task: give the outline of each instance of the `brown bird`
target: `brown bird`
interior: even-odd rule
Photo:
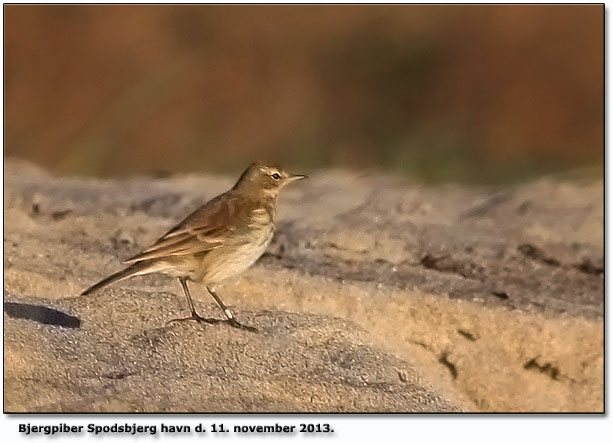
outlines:
[[[215,324],[218,320],[202,318],[196,311],[190,293],[187,281],[202,282],[220,307],[232,326],[255,331],[255,328],[240,324],[215,292],[214,285],[247,269],[263,254],[272,239],[275,228],[277,195],[282,188],[295,180],[307,178],[307,175],[290,175],[280,167],[252,164],[246,169],[232,189],[214,198],[196,210],[144,251],[124,262],[128,267],[100,281],[84,291],[81,295],[87,295],[105,286],[133,276],[158,273],[178,278],[187,300],[191,316],[186,318],[179,318],[170,321],[193,320]]]

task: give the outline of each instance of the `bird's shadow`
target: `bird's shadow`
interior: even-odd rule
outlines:
[[[75,329],[80,327],[81,320],[77,317],[66,314],[58,310],[50,308],[44,306],[12,302],[4,302],[4,312],[11,318],[30,320],[45,324]]]

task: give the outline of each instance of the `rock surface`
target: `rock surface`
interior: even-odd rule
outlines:
[[[165,324],[168,320],[185,314],[185,303],[177,282],[161,276],[135,277],[85,299],[76,294],[98,279],[121,268],[120,261],[141,250],[197,206],[232,185],[233,177],[186,176],[161,179],[142,177],[123,181],[57,178],[29,164],[8,159],[4,171],[5,407],[7,411],[331,411],[601,411],[603,407],[603,182],[549,179],[503,189],[455,187],[426,188],[375,175],[359,176],[333,170],[312,174],[312,179],[287,189],[279,204],[280,227],[268,251],[252,269],[220,286],[219,293],[243,322],[260,328],[258,335],[219,324],[204,326],[187,322]],[[194,287],[198,309],[207,316],[222,318],[213,302]]]
[[[241,311],[242,320],[258,328],[258,333],[239,331],[225,325],[204,326],[193,322],[174,322],[168,325],[169,313],[182,311],[181,300],[169,293],[133,291],[110,291],[92,300],[72,298],[53,303],[41,299],[8,303],[4,308],[12,317],[32,319],[49,324],[42,326],[33,321],[13,320],[5,342],[7,347],[18,354],[22,363],[18,369],[13,363],[6,377],[8,410],[26,412],[230,412],[253,411],[269,412],[382,411],[456,411],[460,410],[426,384],[407,363],[375,349],[369,345],[362,330],[342,320],[313,315],[266,311],[252,312]],[[215,306],[209,306],[201,312],[209,318],[217,314]]]

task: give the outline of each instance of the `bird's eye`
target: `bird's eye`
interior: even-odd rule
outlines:
[[[271,175],[273,179],[278,180],[280,179],[280,175],[279,173],[275,173]]]

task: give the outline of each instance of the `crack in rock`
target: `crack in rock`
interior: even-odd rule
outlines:
[[[523,366],[524,369],[529,370],[537,370],[542,373],[548,375],[552,379],[556,381],[560,381],[560,371],[558,367],[554,366],[550,363],[540,364],[537,361],[538,357],[535,357],[526,362]]]
[[[448,352],[444,352],[439,358],[439,362],[448,368],[454,380],[457,379],[458,375],[458,371],[456,367],[453,363],[448,360]]]
[[[537,261],[547,264],[551,266],[559,266],[562,264],[556,259],[551,257],[547,257],[542,250],[535,246],[527,243],[518,246],[518,250],[527,257],[531,258]]]

